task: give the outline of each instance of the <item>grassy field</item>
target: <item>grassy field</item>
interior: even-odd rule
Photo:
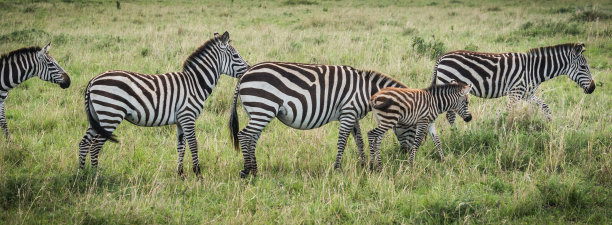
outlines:
[[[340,1],[282,0],[261,2],[257,1],[161,2],[121,2],[119,10],[115,2],[46,2],[0,3],[0,52],[5,53],[18,48],[54,42],[50,53],[71,76],[72,86],[66,90],[34,78],[11,91],[6,104],[10,138],[0,137],[0,223],[13,224],[232,224],[405,223],[579,223],[612,224],[612,86],[612,1],[498,1],[483,3],[470,0]],[[384,72],[413,87],[427,87],[436,56],[447,51],[465,49],[491,52],[526,51],[531,48],[570,42],[585,42],[587,49],[585,54],[597,85],[595,93],[588,95],[565,75],[540,85],[538,94],[551,108],[554,118],[548,123],[534,105],[521,102],[511,114],[505,110],[506,98],[488,100],[472,98],[471,109],[475,119],[469,124],[459,120],[454,129],[440,117],[437,124],[446,158],[443,162],[439,160],[430,139],[418,152],[414,166],[409,167],[393,135],[387,134],[382,143],[383,171],[375,174],[359,166],[354,141],[350,137],[341,172],[333,170],[339,124],[335,122],[316,130],[303,131],[291,129],[276,120],[263,132],[256,152],[259,165],[258,178],[239,179],[243,156],[232,149],[227,124],[235,79],[223,75],[196,124],[203,180],[198,181],[191,171],[190,156],[186,160],[187,179],[183,181],[176,174],[176,131],[174,126],[143,128],[125,122],[117,129],[120,144],[107,143],[101,152],[99,169],[78,170],[77,146],[88,125],[83,104],[83,92],[88,81],[102,71],[118,69],[149,73],[177,72],[187,56],[214,33],[230,31],[233,45],[249,63],[280,61],[350,65]],[[376,125],[370,115],[361,121],[364,134]],[[247,122],[245,111],[238,109],[242,126]]]

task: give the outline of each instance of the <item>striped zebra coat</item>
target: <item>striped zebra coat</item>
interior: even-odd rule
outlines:
[[[8,96],[9,90],[17,86],[21,83],[30,78],[37,76],[42,80],[51,82],[59,85],[63,89],[70,87],[70,78],[63,68],[57,62],[57,61],[48,54],[51,44],[51,42],[43,48],[37,47],[22,48],[0,56],[0,127],[7,138],[9,134],[5,113],[5,108],[4,103]]]
[[[435,130],[434,123],[439,114],[450,111],[458,113],[468,123],[472,118],[468,108],[471,85],[453,83],[436,86],[432,86],[426,89],[385,88],[380,91],[371,97],[370,104],[373,108],[373,116],[378,122],[377,127],[368,132],[368,139],[371,157],[370,165],[372,169],[376,168],[381,169],[382,163],[380,155],[380,143],[385,132],[390,129],[397,128],[416,131],[415,139],[409,139],[411,147],[409,162],[412,163],[416,152],[426,135],[425,129],[428,129],[440,156],[443,160],[444,156],[440,146],[440,142]]]
[[[256,144],[262,131],[274,118],[278,118],[281,122],[290,127],[298,129],[314,129],[336,120],[340,122],[340,128],[337,147],[338,152],[334,168],[340,169],[343,152],[349,134],[353,134],[358,148],[361,161],[365,165],[365,160],[363,152],[363,142],[358,121],[366,115],[371,109],[368,99],[381,88],[388,87],[406,87],[401,83],[379,72],[358,70],[348,66],[324,65],[275,62],[265,62],[253,66],[239,81],[236,88],[230,124],[235,149],[239,144],[245,160],[244,169],[240,173],[241,177],[246,177],[250,173],[256,176],[257,168],[255,153]],[[236,103],[239,97],[250,120],[246,127],[239,132],[239,123],[236,113]]]
[[[473,85],[471,93],[476,96],[483,98],[496,98],[509,95],[507,108],[511,108],[517,101],[522,100],[537,104],[545,113],[547,120],[551,120],[551,113],[549,107],[545,102],[535,95],[538,86],[543,82],[561,75],[566,75],[584,89],[584,93],[591,94],[595,88],[595,83],[592,77],[586,60],[583,54],[585,47],[583,43],[578,44],[565,44],[531,49],[526,53],[488,53],[465,51],[454,51],[445,54],[438,59],[433,74],[432,85],[448,83],[454,81]],[[454,123],[455,114],[451,112],[446,114],[450,124]]]
[[[136,125],[148,127],[177,124],[178,175],[183,176],[183,159],[186,140],[189,145],[193,162],[193,169],[195,174],[200,177],[195,130],[195,121],[203,109],[204,102],[211,93],[222,73],[235,77],[239,77],[247,71],[249,65],[229,43],[229,33],[225,32],[222,36],[217,35],[206,42],[187,58],[183,65],[183,71],[154,75],[143,74],[126,71],[109,71],[101,74],[91,80],[88,85],[85,92],[85,107],[89,122],[89,127],[79,145],[79,159],[80,167],[84,167],[86,154],[90,153],[92,166],[97,168],[98,154],[102,146],[107,140],[116,141],[112,133],[123,119]]]

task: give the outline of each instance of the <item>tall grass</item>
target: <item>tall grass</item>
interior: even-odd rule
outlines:
[[[71,74],[72,86],[65,90],[37,79],[31,79],[12,91],[5,104],[11,137],[0,137],[0,222],[12,224],[52,223],[59,224],[150,224],[327,223],[494,223],[610,223],[612,219],[612,105],[610,88],[612,64],[609,16],[612,5],[605,1],[524,2],[426,1],[280,1],[134,2],[69,2],[0,2],[0,52],[54,41],[50,54]],[[571,42],[584,42],[587,47],[585,54],[597,85],[595,92],[588,96],[566,76],[543,83],[537,94],[550,105],[553,120],[546,123],[542,113],[533,105],[522,103],[508,113],[505,99],[472,99],[471,108],[474,118],[470,123],[459,122],[452,128],[443,118],[436,122],[446,158],[440,161],[429,139],[417,154],[414,165],[409,167],[392,134],[387,134],[382,143],[383,171],[375,173],[359,166],[354,140],[350,137],[341,171],[333,171],[339,123],[335,122],[319,129],[304,131],[291,129],[274,120],[262,134],[256,151],[260,172],[257,178],[239,179],[238,172],[242,167],[242,156],[232,149],[226,127],[235,79],[224,76],[207,101],[196,126],[203,180],[194,179],[189,158],[185,159],[188,178],[182,181],[176,174],[176,132],[174,126],[142,128],[124,122],[116,131],[121,143],[107,143],[101,152],[99,169],[78,170],[77,146],[88,125],[83,104],[83,92],[88,81],[102,71],[118,69],[149,73],[160,73],[180,70],[183,59],[215,33],[230,31],[233,45],[249,63],[272,61],[341,64],[384,72],[413,87],[428,87],[435,56],[441,52],[462,49],[492,52],[524,51],[536,47]],[[363,133],[375,127],[375,121],[369,115],[360,122]],[[243,127],[247,119],[243,111],[238,110]]]

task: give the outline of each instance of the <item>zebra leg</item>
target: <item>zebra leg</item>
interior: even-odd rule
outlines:
[[[240,143],[240,147],[243,154],[244,160],[244,169],[240,173],[240,178],[245,178],[251,173],[255,176],[257,172],[257,165],[256,161],[255,154],[256,145],[262,131],[269,123],[274,117],[271,117],[267,115],[260,114],[254,115],[250,115],[251,119],[245,128],[238,132],[237,136]]]
[[[334,165],[334,169],[341,169],[342,159],[347,140],[350,133],[354,129],[355,125],[354,120],[355,122],[355,118],[352,116],[348,116],[351,114],[344,114],[347,116],[341,116],[339,120],[340,122],[340,126],[338,138],[337,148],[338,150],[336,160]]]
[[[90,150],[92,146],[92,145],[95,141],[97,135],[94,129],[90,127],[89,127],[84,136],[79,144],[79,153],[78,151],[79,159],[79,169],[83,169],[85,164],[86,157]]]
[[[179,176],[183,178],[185,177],[185,175],[183,169],[183,162],[185,150],[185,142],[184,133],[182,128],[178,123],[177,126],[177,144],[178,160],[177,171]]]
[[[455,124],[454,123],[456,118],[456,113],[453,111],[447,111],[446,116],[446,117],[449,122],[449,123],[451,126]]]
[[[6,138],[8,138],[8,128],[5,113],[5,107],[4,103],[7,97],[8,93],[9,92],[0,91],[0,126]]]
[[[391,129],[392,125],[379,124],[376,128],[368,132],[368,139],[370,150],[370,157],[371,155],[370,164],[370,169],[373,170],[375,169],[380,170],[382,167],[382,160],[380,156],[380,152],[379,150],[381,141],[384,135],[387,130]],[[376,161],[376,164],[374,164],[374,161]]]
[[[250,173],[254,176],[256,176],[258,171],[256,160],[255,151],[256,145],[260,136],[260,134],[257,134],[252,140],[250,144],[249,150],[249,154],[251,161],[250,169]]]
[[[365,168],[366,162],[364,150],[364,143],[361,132],[359,123],[357,120],[356,122],[351,133],[352,134],[358,149],[360,164],[363,168],[364,166]]]
[[[197,178],[201,180],[202,178],[199,164],[198,153],[197,141],[195,133],[195,122],[193,119],[189,118],[189,119],[180,120],[179,122],[182,129],[184,133],[184,139],[186,139],[187,143],[188,143],[191,154],[193,167],[193,170]]]
[[[426,135],[425,129],[428,127],[428,124],[417,124],[416,130],[415,139],[413,143],[412,148],[410,152],[409,160],[409,164],[412,165],[414,160],[415,155],[422,142]]]
[[[408,151],[411,147],[411,142],[414,138],[415,134],[415,128],[413,127],[407,127],[403,126],[405,127],[395,127],[393,128],[397,138],[400,144],[400,151],[403,153],[407,153]]]
[[[508,100],[507,105],[506,107],[509,112],[512,112],[513,109],[516,104],[521,98],[522,95],[523,97],[524,89],[519,87],[514,87],[516,88],[512,88],[508,95]]]
[[[537,104],[544,112],[546,116],[547,121],[550,122],[552,118],[551,113],[549,107],[543,100],[538,97],[534,95],[530,95],[527,99],[528,102]]]
[[[445,159],[444,158],[444,155],[440,145],[441,145],[439,138],[436,133],[434,123],[431,123],[429,126],[429,133],[431,136],[435,146],[438,151],[441,160]]]
[[[102,147],[107,140],[107,139],[99,135],[97,135],[96,139],[95,137],[91,145],[90,151],[90,155],[91,163],[93,168],[97,168],[98,164],[98,159],[99,153]]]
[[[252,145],[250,144],[254,141],[254,137],[242,131],[240,131],[237,135],[239,140],[241,152],[242,152],[244,160],[244,168],[239,173],[241,178],[246,178],[250,172],[251,158],[250,150]]]

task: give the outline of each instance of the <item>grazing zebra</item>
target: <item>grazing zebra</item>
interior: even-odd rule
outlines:
[[[4,103],[10,90],[26,80],[37,75],[40,79],[54,83],[59,84],[62,89],[67,89],[70,85],[70,79],[67,73],[59,65],[55,59],[48,54],[51,44],[51,42],[43,48],[37,47],[22,48],[3,55],[0,58],[0,126],[6,137],[9,135],[5,114],[5,110]]]
[[[460,82],[473,85],[471,93],[476,96],[483,98],[496,98],[509,95],[507,108],[511,108],[519,99],[536,104],[545,112],[547,120],[551,120],[551,113],[547,104],[535,94],[537,87],[543,82],[561,75],[567,75],[584,89],[584,93],[591,94],[595,88],[595,83],[591,76],[589,68],[583,53],[585,49],[584,43],[578,44],[564,44],[553,46],[530,49],[527,53],[486,53],[466,51],[455,51],[447,53],[438,59],[433,74],[432,85],[446,83],[454,80]],[[455,115],[452,111],[446,114],[450,124],[454,123]]]
[[[358,70],[348,66],[306,64],[275,62],[265,62],[253,66],[245,75],[241,77],[235,91],[232,112],[230,118],[230,125],[234,146],[237,150],[239,145],[244,157],[244,170],[240,171],[240,176],[244,178],[250,173],[256,176],[257,168],[255,153],[256,144],[262,131],[272,119],[277,118],[287,126],[298,129],[311,129],[320,127],[332,121],[338,120],[340,124],[339,136],[337,146],[338,152],[334,167],[340,169],[344,149],[349,133],[353,134],[359,153],[362,164],[365,164],[363,149],[363,142],[358,121],[366,115],[371,109],[368,101],[371,96],[383,87],[404,87],[406,86],[386,75],[374,71]],[[236,101],[239,96],[250,120],[245,128],[238,132],[239,124],[236,112]]]
[[[127,120],[136,125],[148,127],[177,124],[178,175],[183,176],[183,159],[186,140],[189,145],[193,162],[193,170],[197,177],[201,178],[197,152],[197,143],[195,133],[195,121],[203,109],[204,102],[211,93],[222,73],[235,77],[239,77],[247,71],[249,65],[230,44],[229,33],[225,32],[221,37],[215,33],[214,37],[206,42],[187,58],[183,65],[183,71],[154,75],[150,75],[124,71],[109,71],[101,74],[91,80],[88,85],[85,92],[85,107],[89,122],[89,127],[79,145],[79,158],[80,168],[84,167],[86,154],[90,153],[92,166],[97,168],[98,154],[103,144],[108,140],[117,142],[112,133],[123,119]]]
[[[468,123],[472,118],[468,108],[471,85],[467,85],[455,83],[434,86],[424,89],[384,88],[370,98],[370,105],[372,105],[374,117],[378,122],[378,126],[372,130],[368,132],[368,140],[370,149],[371,159],[370,164],[371,168],[382,168],[382,162],[380,154],[380,143],[385,132],[390,129],[396,127],[409,130],[415,130],[416,133],[415,138],[410,140],[411,149],[409,162],[412,163],[417,150],[426,136],[425,129],[428,129],[440,156],[443,160],[443,153],[440,145],[440,141],[436,134],[434,124],[435,120],[439,114],[449,111],[457,112]],[[376,159],[376,165],[373,164]]]

